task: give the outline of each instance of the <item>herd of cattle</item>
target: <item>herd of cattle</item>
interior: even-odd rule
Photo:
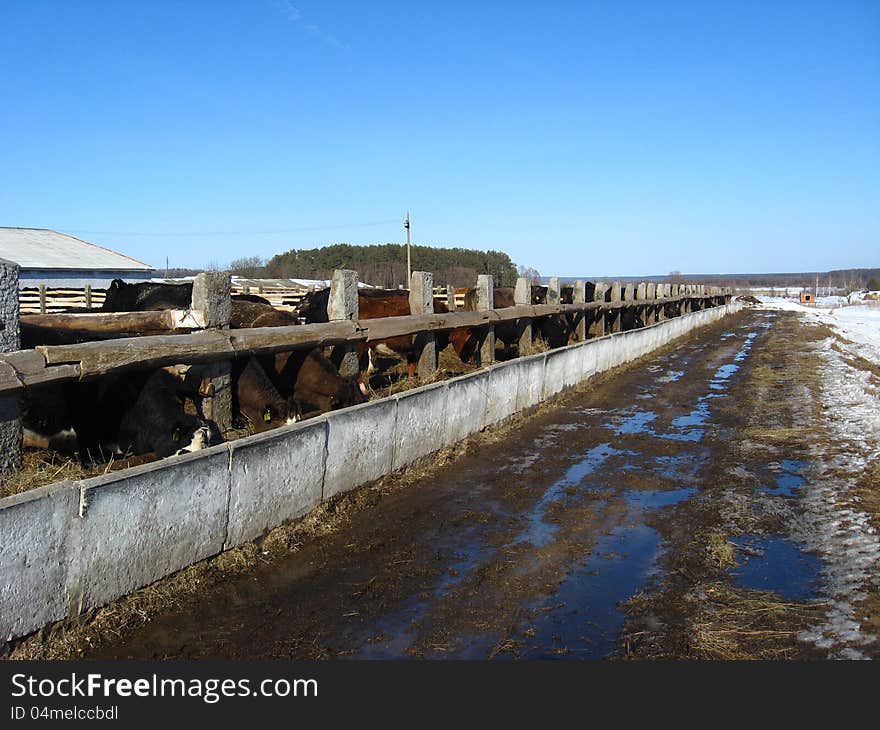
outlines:
[[[207,366],[192,365],[106,376],[97,380],[67,383],[35,389],[28,394],[24,412],[26,445],[74,451],[85,465],[103,462],[122,455],[166,456],[196,450],[221,441],[223,436],[204,412],[205,384],[210,382]],[[412,337],[400,337],[359,346],[360,377],[344,378],[320,348],[234,359],[231,372],[234,425],[254,434],[366,400],[366,379],[373,368],[372,350],[406,359],[410,376],[414,374],[418,355]],[[329,288],[307,294],[295,313],[274,308],[267,300],[255,295],[233,295],[230,328],[285,326],[328,321],[327,308]],[[193,284],[127,283],[114,279],[101,310],[107,313],[190,308]],[[410,315],[408,291],[365,289],[359,291],[359,319]],[[437,353],[450,346],[464,363],[470,361],[480,347],[480,333],[467,327],[436,334]],[[567,316],[548,316],[535,321],[535,335],[552,347],[566,345],[572,332],[572,322]],[[496,326],[495,337],[508,348],[518,341],[519,331],[514,321]],[[513,288],[495,288],[495,308],[513,306]],[[547,287],[533,287],[533,303],[543,303]],[[473,291],[465,297],[465,309],[475,309],[476,297]],[[23,338],[23,347],[30,348],[44,343]],[[449,311],[443,302],[435,300],[435,312]],[[571,301],[571,289],[562,291],[563,301]]]

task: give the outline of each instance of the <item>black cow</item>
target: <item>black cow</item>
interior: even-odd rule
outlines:
[[[191,307],[193,285],[191,281],[178,284],[147,282],[127,283],[120,279],[114,279],[107,291],[101,310],[105,312],[121,312],[175,309],[187,309]],[[257,295],[249,294],[232,294],[233,301],[249,302],[271,306],[269,301]]]
[[[216,426],[198,416],[184,412],[180,378],[161,368],[149,375],[135,402],[123,416],[119,429],[119,448],[122,453],[143,454],[152,452],[161,457],[203,449],[211,444],[218,436]]]
[[[185,413],[184,400],[189,394],[180,379],[166,370],[156,370],[105,376],[99,380],[67,383],[36,389],[28,393],[25,415],[26,445],[75,451],[83,464],[102,463],[118,455],[154,453],[160,457],[205,447],[216,437],[216,427],[199,417]]]

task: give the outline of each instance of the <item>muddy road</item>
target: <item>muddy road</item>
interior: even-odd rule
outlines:
[[[877,529],[876,458],[851,459],[860,444],[844,443],[834,429],[835,414],[824,367],[836,340],[825,327],[807,326],[793,313],[747,310],[705,329],[684,343],[593,380],[545,408],[474,439],[422,469],[395,476],[333,502],[304,523],[275,531],[262,542],[197,566],[97,612],[79,625],[64,627],[24,643],[14,653],[20,656],[81,656],[99,658],[563,658],[805,658],[877,656]],[[838,352],[843,366],[878,373]]]

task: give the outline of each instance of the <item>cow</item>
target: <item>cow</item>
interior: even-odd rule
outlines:
[[[316,348],[308,351],[302,350],[280,353],[274,357],[274,381],[279,391],[292,402],[302,417],[325,412],[365,402],[366,398],[357,378],[341,376],[335,365]]]
[[[136,455],[154,453],[160,458],[203,449],[215,441],[218,435],[216,425],[198,416],[185,411],[182,396],[180,379],[166,369],[159,369],[149,375],[133,405],[127,410],[120,423],[118,439],[119,453]]]
[[[168,369],[143,371],[105,376],[99,380],[49,385],[27,392],[25,415],[25,446],[75,452],[83,464],[89,465],[127,454],[154,454],[158,457],[199,449],[208,445],[218,436],[216,427],[201,417],[186,413],[183,401],[188,394],[182,381]]]
[[[308,411],[316,404],[321,412],[363,402],[364,397],[352,380],[342,377],[318,349],[310,353],[285,353],[258,356],[248,361],[233,363],[233,405],[236,417],[256,433],[299,420],[303,412]],[[111,307],[131,307],[134,311],[189,307],[192,293],[192,284],[177,285],[148,283],[127,284],[115,279],[107,296]],[[274,308],[267,300],[254,295],[232,295],[230,325],[232,329],[297,325],[300,321],[293,313]],[[298,367],[306,364],[308,370],[300,377]],[[201,370],[193,369],[190,379]]]
[[[233,361],[232,373],[233,391],[233,407],[241,426],[247,427],[254,433],[260,433],[282,425],[289,425],[301,419],[301,412],[292,401],[283,397],[264,368],[256,358],[240,358]]]
[[[298,318],[290,312],[277,309],[270,304],[234,298],[231,307],[230,327],[233,329],[263,327],[292,326],[300,324]]]
[[[317,412],[321,413],[365,402],[364,395],[356,379],[341,376],[331,361],[325,357],[319,348],[310,350],[297,350],[259,356],[256,359],[281,396],[288,401],[291,416],[301,417],[303,413]],[[231,328],[287,326],[298,324],[299,319],[289,312],[256,303],[233,302]]]
[[[113,279],[106,292],[105,298],[100,311],[109,312],[147,311],[161,309],[189,309],[191,305],[193,283],[185,283],[176,285],[163,283],[147,282],[127,283],[120,279]]]
[[[191,281],[177,284],[150,282],[127,283],[120,279],[113,279],[108,289],[100,310],[104,312],[123,312],[174,309],[191,309],[193,285]],[[271,306],[269,301],[257,295],[249,294],[232,294],[233,302],[247,302]]]

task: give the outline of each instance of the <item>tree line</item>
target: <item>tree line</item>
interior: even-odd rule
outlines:
[[[406,246],[401,244],[366,245],[362,246],[341,243],[313,249],[293,249],[276,255],[265,262],[258,257],[247,257],[230,262],[229,269],[232,274],[253,278],[330,279],[335,269],[353,269],[359,273],[361,281],[384,288],[408,287],[406,272]],[[435,286],[451,285],[457,287],[474,286],[478,274],[491,274],[496,286],[514,286],[520,272],[505,252],[493,250],[482,251],[462,248],[449,248],[412,245],[411,250],[411,266],[413,271],[428,271],[433,273]],[[540,276],[534,269],[528,269],[530,278]]]

